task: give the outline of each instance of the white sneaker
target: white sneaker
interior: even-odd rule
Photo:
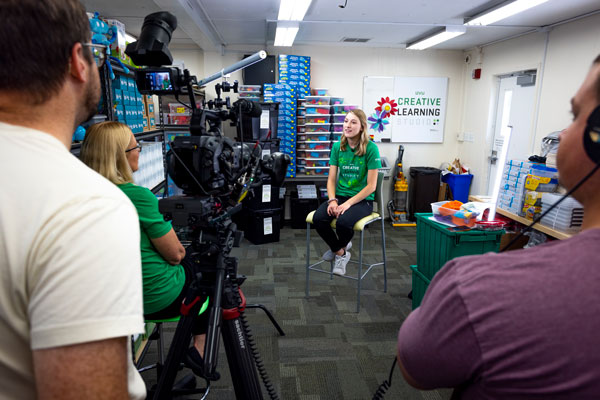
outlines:
[[[342,256],[335,256],[335,262],[333,270],[333,274],[339,275],[341,276],[345,275],[346,271],[346,266],[349,261],[351,256],[350,252],[346,251],[346,253]]]
[[[322,259],[325,261],[329,262],[334,261],[335,257],[335,254],[329,249],[323,254]],[[352,247],[352,242],[350,241],[347,245],[345,249],[347,251],[351,249]]]

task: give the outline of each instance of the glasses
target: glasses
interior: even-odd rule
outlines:
[[[106,60],[106,54],[107,46],[105,45],[89,43],[82,43],[82,46],[90,48],[96,64],[98,68],[101,68],[104,64]]]
[[[137,149],[139,149],[140,153],[142,150],[142,148],[140,144],[137,144],[135,147],[128,149],[125,150],[125,153],[127,153]]]

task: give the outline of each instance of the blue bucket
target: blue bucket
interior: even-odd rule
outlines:
[[[455,199],[464,203],[468,202],[468,197],[471,183],[473,176],[472,174],[463,174],[459,175],[450,173],[442,176],[442,181],[448,184],[451,190],[454,201]]]

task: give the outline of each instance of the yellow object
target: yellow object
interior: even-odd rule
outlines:
[[[526,176],[525,187],[526,189],[535,191],[537,189],[540,184],[546,184],[550,183],[551,179],[550,177],[542,177],[530,174]]]

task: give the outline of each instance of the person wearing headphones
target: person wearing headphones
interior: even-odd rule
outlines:
[[[344,275],[346,271],[346,266],[350,259],[351,240],[354,234],[353,227],[356,222],[372,213],[378,174],[378,170],[381,166],[380,155],[376,144],[369,139],[366,114],[361,109],[354,109],[347,113],[343,126],[343,133],[340,140],[333,145],[330,158],[330,166],[327,184],[328,201],[322,204],[316,211],[313,218],[313,222],[318,233],[330,248],[323,256],[324,261],[334,261],[333,274]],[[331,228],[330,222],[337,217],[336,232]]]
[[[600,294],[600,256],[597,249],[600,238],[600,174],[596,172],[600,164],[600,55],[594,61],[585,80],[571,101],[572,123],[561,133],[557,159],[560,184],[569,190],[574,189],[573,196],[586,208],[581,232],[565,240],[558,240],[523,250],[464,257],[451,260],[435,275],[420,306],[407,317],[399,330],[397,359],[406,382],[419,389],[455,387],[453,399],[594,399],[600,394]]]

